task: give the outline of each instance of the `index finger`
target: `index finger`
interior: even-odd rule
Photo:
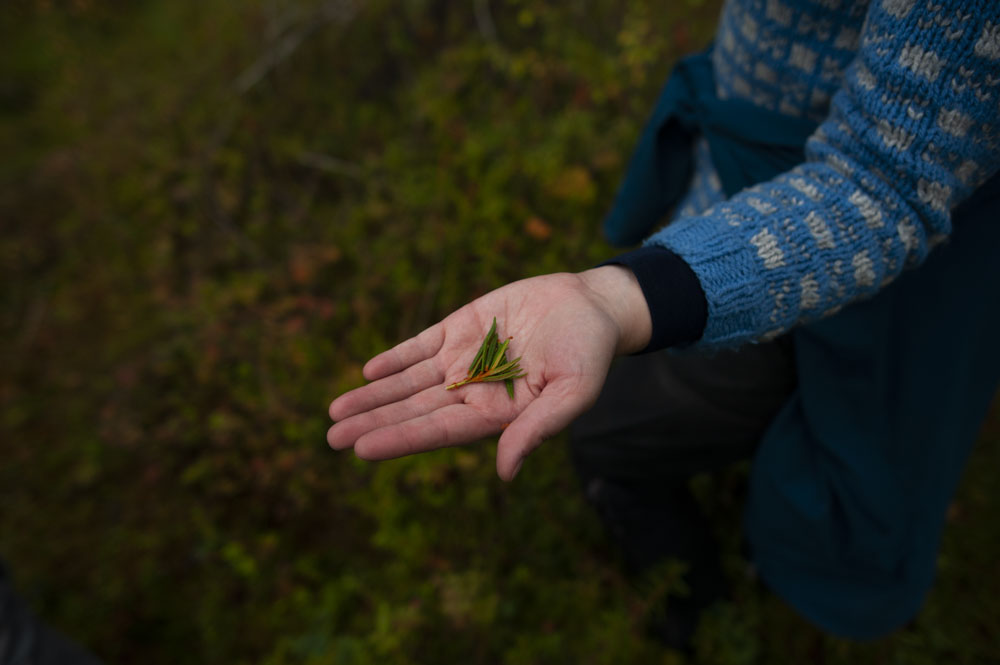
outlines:
[[[442,324],[438,323],[425,330],[416,336],[405,341],[390,349],[375,356],[366,363],[362,371],[365,380],[373,381],[394,374],[435,355],[440,349],[444,340],[444,332]]]

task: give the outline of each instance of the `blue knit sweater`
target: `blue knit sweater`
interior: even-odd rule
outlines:
[[[718,97],[744,99],[784,115],[824,120],[806,145],[806,162],[787,173],[725,200],[705,145],[696,147],[696,172],[690,191],[672,222],[646,240],[646,246],[669,248],[692,269],[707,299],[708,317],[698,346],[718,347],[771,338],[800,323],[832,314],[848,303],[874,294],[907,268],[921,264],[932,247],[946,239],[951,231],[951,211],[1000,168],[1000,2],[993,0],[766,0],[728,0],[720,19],[713,57]]]

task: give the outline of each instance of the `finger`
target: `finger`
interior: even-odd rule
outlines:
[[[440,349],[444,340],[444,330],[442,324],[438,323],[417,335],[374,357],[367,362],[362,371],[363,375],[367,380],[372,381],[394,374],[407,368],[414,364],[434,356]]]
[[[388,404],[406,399],[432,386],[443,383],[445,374],[434,358],[418,363],[399,373],[388,376],[344,394],[333,401],[329,408],[330,418],[336,421],[340,421],[360,413]]]
[[[392,403],[351,416],[334,424],[328,431],[327,439],[331,447],[338,450],[355,445],[359,438],[371,431],[390,426],[428,414],[438,409],[461,401],[462,397],[438,385],[434,385],[404,400]]]
[[[463,403],[457,403],[440,408],[430,413],[393,425],[374,430],[362,436],[355,444],[354,451],[361,459],[373,460],[389,459],[450,446],[455,446],[472,442],[494,433],[498,426],[471,407]]]
[[[497,454],[497,472],[501,479],[508,482],[512,480],[519,470],[524,458],[545,440],[557,434],[570,424],[572,420],[587,408],[589,401],[578,393],[558,384],[549,384],[504,431],[499,440]]]

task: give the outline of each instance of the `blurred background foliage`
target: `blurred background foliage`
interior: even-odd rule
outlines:
[[[680,565],[668,565],[641,584],[626,582],[575,484],[561,440],[545,445],[510,487],[495,479],[493,443],[369,465],[325,447],[326,407],[332,396],[359,384],[362,361],[482,293],[525,275],[586,268],[610,254],[597,229],[641,124],[673,61],[711,40],[718,2],[449,0],[142,0],[8,1],[0,5],[0,335],[0,551],[36,611],[113,663],[681,663],[643,636],[643,620],[682,589]],[[820,635],[746,576],[737,538],[742,471],[699,480],[698,489],[726,545],[735,598],[705,617],[697,637],[697,663],[981,663],[1000,655],[1000,489],[1000,423],[993,415],[951,511],[937,585],[915,623],[886,640],[859,646]]]

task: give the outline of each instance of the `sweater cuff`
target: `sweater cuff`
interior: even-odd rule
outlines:
[[[658,246],[646,246],[606,260],[600,265],[621,265],[630,269],[637,278],[650,311],[652,322],[652,332],[650,342],[640,353],[645,353],[671,347],[692,344],[701,338],[707,322],[707,299],[697,276],[687,263],[671,250]]]

